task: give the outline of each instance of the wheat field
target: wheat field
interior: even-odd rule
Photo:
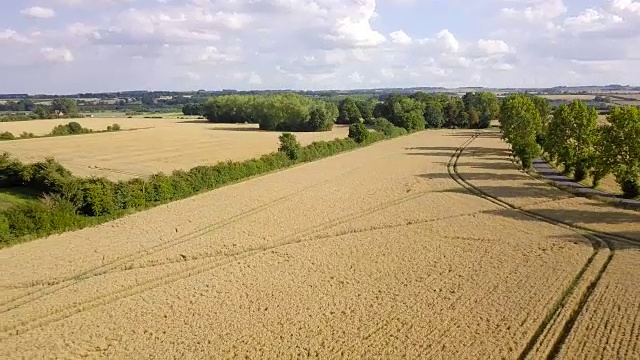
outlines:
[[[433,131],[418,133],[240,183],[91,228],[34,241],[0,251],[0,357],[131,358],[247,357],[252,358],[540,358],[559,353],[565,358],[638,358],[640,354],[640,277],[640,213],[610,208],[591,200],[572,197],[518,172],[507,156],[506,147],[495,134],[485,133],[474,140],[473,132]],[[560,219],[568,225],[554,224],[553,219]]]
[[[245,160],[278,150],[279,138],[280,133],[259,131],[256,124],[213,124],[203,121],[172,119],[155,119],[133,118],[113,119],[84,118],[78,120],[82,126],[97,130],[103,130],[109,125],[116,123],[120,124],[124,130],[137,129],[129,131],[9,141],[0,143],[0,151],[9,153],[24,161],[39,161],[50,155],[78,176],[95,176],[118,180],[148,176],[158,172],[170,173],[174,170],[185,170],[202,165],[212,165],[222,161],[233,160]],[[39,135],[48,133],[56,125],[70,121],[61,120],[0,123],[0,132],[7,131],[18,134],[25,130]],[[317,133],[299,133],[295,135],[304,146],[320,139],[325,141],[346,137],[349,129],[344,126],[335,126],[333,131]]]

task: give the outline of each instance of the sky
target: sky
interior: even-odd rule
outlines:
[[[546,87],[561,85],[640,84],[640,0],[307,0],[4,0],[0,17],[0,93],[37,93],[60,94],[133,90],[221,90],[298,89],[302,90],[429,86]]]

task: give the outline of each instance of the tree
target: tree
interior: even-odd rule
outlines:
[[[347,97],[341,101],[339,105],[339,115],[337,121],[338,124],[353,124],[361,121],[362,116],[355,101],[351,97]]]
[[[456,97],[449,97],[444,107],[445,121],[445,126],[450,127],[465,127],[465,119],[463,119],[464,106],[464,102],[460,98]]]
[[[306,131],[329,131],[333,129],[334,121],[328,109],[328,106],[316,105],[310,112],[309,120],[307,124]]]
[[[474,128],[479,128],[480,126],[480,118],[479,113],[474,107],[470,107],[472,108],[468,111],[468,121],[469,127]]]
[[[215,99],[211,98],[210,98],[203,104],[202,109],[202,113],[205,118],[210,122],[217,123],[219,122],[218,107]]]
[[[608,118],[609,124],[604,126],[603,131],[603,139],[608,145],[604,153],[605,161],[611,165],[612,171],[625,196],[631,198],[637,197],[640,191],[640,187],[638,179],[640,175],[640,110],[635,107],[628,107],[624,108],[613,108]]]
[[[301,150],[301,145],[293,134],[289,133],[283,133],[279,138],[280,142],[280,146],[278,151],[285,153],[290,160],[297,160],[299,156],[300,148]]]
[[[51,106],[51,111],[55,112],[58,111],[66,116],[73,117],[78,115],[78,110],[77,103],[75,100],[67,98],[57,98],[52,101]]]
[[[594,148],[597,138],[597,112],[593,109],[589,109],[585,103],[576,99],[569,105],[561,105],[553,112],[553,116],[548,124],[544,143],[545,151],[551,154],[552,158],[557,158],[559,162],[563,165],[566,172],[573,172],[575,181],[582,181],[587,176],[591,169],[595,150]]]
[[[403,128],[410,132],[417,131],[425,129],[426,123],[424,116],[424,104],[408,97],[404,97],[392,104],[391,121],[395,126]]]
[[[503,134],[503,138],[511,144],[513,152],[520,160],[523,168],[527,169],[531,167],[534,159],[540,154],[540,149],[536,141],[536,136],[542,131],[542,123],[540,115],[531,99],[520,94],[507,97],[502,104],[499,118]]]
[[[377,102],[373,99],[369,99],[367,100],[362,100],[356,101],[356,105],[365,124],[371,124],[374,118],[373,115],[375,106]]]
[[[430,101],[425,104],[424,116],[426,121],[427,128],[441,128],[444,124],[444,115],[442,106],[439,102],[435,101]]]
[[[348,137],[353,139],[358,143],[365,143],[369,136],[369,132],[365,126],[365,125],[361,123],[356,123],[358,124],[352,124],[349,128],[349,132]]]

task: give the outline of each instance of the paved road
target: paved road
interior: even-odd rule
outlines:
[[[640,207],[640,200],[627,199],[621,198],[613,194],[594,189],[575,182],[562,174],[555,169],[551,167],[548,163],[541,159],[535,159],[533,165],[534,170],[543,177],[554,182],[558,186],[566,188],[571,188],[572,192],[583,195],[595,195],[608,198],[615,199],[616,202],[627,205]]]

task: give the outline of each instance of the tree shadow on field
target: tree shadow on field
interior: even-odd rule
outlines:
[[[595,212],[573,209],[538,209],[534,210],[526,210],[532,213],[546,217],[546,218],[581,227],[585,226],[601,224],[612,224],[621,225],[630,224],[640,224],[640,215],[629,214],[612,211],[599,211]],[[640,249],[640,229],[631,229],[633,230],[603,231],[604,233],[622,238],[627,241],[618,241],[612,239],[616,250],[635,249]],[[542,222],[544,221],[523,214],[518,211],[510,209],[489,210],[484,213],[521,221]],[[593,230],[598,230],[594,226]]]
[[[521,180],[524,178],[515,174],[504,173],[482,172],[478,172],[476,173],[465,173],[463,176],[464,180],[473,181],[516,181]],[[424,173],[417,176],[420,177],[430,179],[446,179],[450,178],[450,175],[446,173]],[[490,171],[496,168],[489,168]]]
[[[493,138],[502,139],[502,135],[500,132],[496,131],[492,131],[490,132],[481,132],[479,135],[480,138]],[[475,132],[471,132],[467,131],[465,132],[457,132],[452,134],[448,134],[444,136],[451,137],[470,137],[476,134]]]
[[[177,124],[214,124],[204,119],[199,119],[195,120],[186,120],[177,122]]]
[[[215,128],[210,128],[207,130],[214,131],[221,131],[242,132],[252,132],[273,133],[279,133],[278,131],[274,131],[262,130],[256,127],[255,128],[249,127],[222,127],[218,128],[214,127]]]
[[[510,151],[506,149],[479,147],[466,147],[462,156],[467,157],[483,157],[481,158],[491,157],[494,159],[508,160],[510,153]],[[444,156],[451,157],[460,147],[412,147],[410,148],[405,148],[406,151],[412,151],[405,154],[415,156],[419,155],[426,156]]]

